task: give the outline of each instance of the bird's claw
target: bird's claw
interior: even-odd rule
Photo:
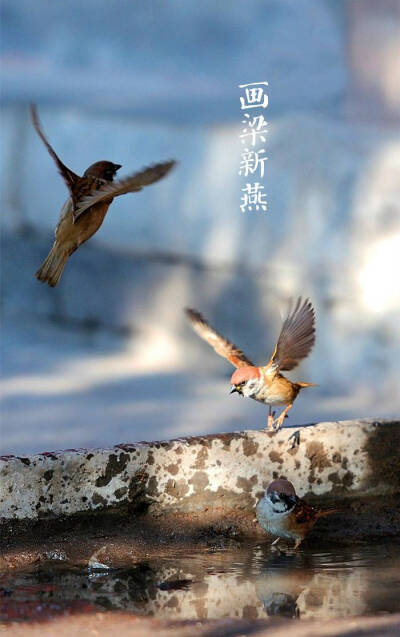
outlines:
[[[275,431],[279,431],[281,428],[285,419],[280,416],[273,422],[273,427]]]
[[[290,449],[294,449],[295,447],[300,445],[300,430],[297,430],[290,435],[288,439],[290,441],[293,437],[293,441],[291,446]]]

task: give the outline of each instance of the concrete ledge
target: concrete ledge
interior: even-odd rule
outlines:
[[[124,444],[108,449],[86,450],[72,450],[21,457],[3,456],[0,460],[0,524],[12,521],[35,520],[99,511],[133,508],[147,502],[149,515],[223,511],[225,516],[231,512],[251,512],[267,483],[276,477],[283,476],[292,481],[300,495],[322,503],[329,500],[340,501],[357,498],[394,495],[400,492],[400,421],[374,421],[366,419],[357,421],[329,422],[300,428],[300,445],[294,447],[290,435],[298,429],[286,428],[276,434],[263,431],[248,431],[181,439],[163,442]]]

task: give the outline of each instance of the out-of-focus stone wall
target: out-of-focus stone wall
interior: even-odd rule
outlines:
[[[274,343],[288,296],[309,295],[317,308],[317,345],[304,366],[307,380],[318,381],[327,397],[348,394],[370,414],[370,397],[395,413],[400,357],[392,355],[400,337],[398,316],[400,301],[394,278],[400,267],[400,138],[398,128],[398,8],[395,2],[322,1],[229,3],[229,10],[208,0],[193,11],[174,1],[135,5],[117,0],[109,11],[109,3],[93,0],[49,7],[48,2],[3,2],[4,30],[2,79],[2,143],[0,157],[2,240],[2,298],[7,315],[23,317],[28,330],[30,316],[64,323],[74,330],[89,326],[106,327],[139,338],[148,351],[160,341],[157,359],[193,366],[193,360],[206,360],[207,369],[227,369],[184,325],[181,307],[195,305],[260,363]],[[59,288],[52,290],[38,284],[33,274],[51,246],[53,230],[67,192],[48,154],[30,125],[27,102],[36,100],[46,133],[63,160],[79,173],[95,160],[107,157],[123,165],[122,175],[155,161],[175,157],[180,163],[168,178],[144,191],[115,201],[100,231],[70,259]],[[243,214],[239,209],[242,182],[239,175],[241,119],[238,84],[257,79],[269,80],[267,155],[264,181],[269,211]]]
[[[354,119],[363,118],[371,120],[382,120],[386,123],[399,124],[400,114],[400,6],[397,0],[383,0],[379,2],[372,0],[365,0],[361,3],[357,0],[346,1],[346,10],[348,29],[348,45],[347,50],[349,66],[352,80],[349,86],[350,97],[349,106],[349,111]]]

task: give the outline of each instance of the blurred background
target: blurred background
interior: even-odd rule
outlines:
[[[2,397],[1,452],[20,453],[148,440],[265,426],[266,410],[261,404],[229,394],[231,368],[191,331],[182,313],[183,306],[194,306],[258,363],[264,362],[274,346],[289,297],[310,296],[317,310],[317,343],[310,357],[289,376],[320,385],[300,394],[287,422],[293,424],[363,417],[391,417],[399,414],[400,330],[400,4],[398,0],[270,0],[227,1],[149,0],[92,0],[57,3],[51,0],[2,0],[2,138],[0,175],[2,183]],[[39,284],[33,275],[51,247],[54,228],[67,193],[54,165],[29,122],[28,103],[36,101],[45,132],[62,160],[80,175],[94,160],[107,159],[122,164],[121,177],[153,162],[176,157],[180,164],[168,178],[144,191],[116,199],[99,232],[70,258],[59,286],[55,290]],[[268,80],[269,105],[264,114],[270,124],[265,147],[268,156],[263,183],[268,200],[268,212],[240,212],[242,179],[239,175],[241,119],[239,84]]]

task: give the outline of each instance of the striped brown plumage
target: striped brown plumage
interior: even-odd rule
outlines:
[[[292,382],[280,372],[294,369],[302,359],[308,356],[315,342],[315,312],[309,299],[298,298],[295,303],[291,303],[287,316],[283,323],[273,354],[268,363],[261,366],[255,366],[240,348],[216,331],[197,310],[191,309],[184,310],[195,332],[212,347],[216,353],[225,358],[237,368],[231,378],[232,390],[252,398],[269,406],[268,423],[268,428],[280,428],[294,401],[302,388],[314,385],[310,383]],[[285,409],[275,421],[272,412],[272,405],[285,405]]]
[[[131,192],[139,192],[142,188],[158,181],[168,174],[176,162],[172,160],[155,164],[122,179],[114,182],[114,176],[121,166],[105,160],[96,162],[87,168],[82,177],[76,174],[61,161],[48,141],[42,129],[37,112],[36,107],[31,105],[31,118],[34,127],[55,163],[69,191],[69,197],[62,208],[59,221],[55,231],[55,240],[50,252],[36,274],[39,281],[44,282],[53,287],[59,282],[64,267],[69,257],[80,245],[88,240],[101,226],[110,205],[115,197]]]

